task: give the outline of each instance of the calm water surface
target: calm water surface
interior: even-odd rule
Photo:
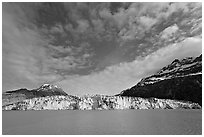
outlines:
[[[16,134],[14,135],[23,134],[29,135],[56,134],[110,134],[108,135],[115,134],[172,134],[202,134],[202,110],[115,110],[95,111],[91,111],[68,110],[64,111],[2,111],[2,133],[5,134]]]

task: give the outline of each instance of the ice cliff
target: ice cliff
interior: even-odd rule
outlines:
[[[178,109],[182,108],[187,109],[201,109],[201,107],[199,104],[185,101],[181,101],[166,99],[148,98],[148,99],[137,97],[133,97],[111,96],[99,95],[89,96],[85,96],[81,97],[66,95],[68,96],[53,96],[41,97],[29,99],[24,100],[16,103],[4,105],[1,110],[104,110],[125,109],[160,109],[158,108],[165,109]]]

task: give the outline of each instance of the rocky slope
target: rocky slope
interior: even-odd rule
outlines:
[[[98,95],[90,96],[85,96],[81,97],[66,95],[68,96],[53,96],[41,97],[29,99],[24,100],[16,103],[4,105],[1,110],[103,110],[124,109],[160,109],[158,108],[165,109],[178,109],[182,108],[187,109],[201,109],[201,107],[199,104],[195,103],[180,101],[166,99],[162,99],[152,98],[146,99],[137,97],[133,97],[111,96]]]
[[[10,104],[13,103],[25,100],[25,99],[29,99],[38,97],[42,97],[58,95],[67,95],[67,93],[65,92],[60,88],[59,87],[48,84],[45,84],[40,87],[36,89],[31,90],[25,89],[20,89],[13,91],[8,91],[3,93],[2,98],[2,105]]]
[[[150,76],[143,79],[136,85],[129,89],[123,91],[118,95],[121,96],[126,96],[139,97],[148,98],[152,97],[164,99],[172,99],[190,101],[198,103],[202,106],[202,55],[198,56],[200,57],[194,58],[190,57],[182,60],[175,59],[171,64],[163,68],[155,74]]]

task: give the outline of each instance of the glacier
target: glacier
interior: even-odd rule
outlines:
[[[68,95],[66,96],[51,96],[28,99],[18,102],[2,106],[2,110],[105,110],[126,109],[201,109],[201,107],[198,103],[194,103],[187,101],[181,101],[168,99],[148,98],[133,97],[113,96],[101,95],[85,96],[81,97]]]

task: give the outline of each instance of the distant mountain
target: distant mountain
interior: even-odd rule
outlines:
[[[190,101],[198,103],[202,106],[202,53],[199,57],[195,58],[190,57],[182,59],[182,60],[175,59],[170,65],[164,67],[159,71],[155,74],[148,77],[144,78],[138,83],[134,86],[129,89],[123,91],[119,94],[117,95],[121,96],[125,96],[138,97],[148,98],[152,97],[164,99],[170,99],[183,100]]]
[[[27,99],[29,99],[37,97],[44,97],[49,96],[62,95],[66,96],[68,94],[65,92],[60,88],[56,86],[48,84],[45,84],[40,87],[36,89],[30,90],[24,88],[12,91],[8,91],[3,93],[2,97],[3,99],[3,103],[2,103],[3,105],[11,103],[13,103]]]
[[[36,89],[31,90],[25,89],[21,89],[13,91],[8,91],[3,93],[2,104],[2,110],[71,110],[75,109],[80,110],[100,110],[123,109],[159,109],[157,108],[166,109],[176,109],[180,108],[187,109],[201,109],[202,101],[202,54],[198,58],[186,58],[182,60],[175,59],[171,64],[163,68],[153,75],[145,78],[141,80],[138,84],[129,89],[123,91],[116,96],[98,95],[89,95],[80,97],[76,96],[69,95],[60,88],[56,86],[48,84],[45,84],[40,87]]]
[[[62,90],[62,89],[55,85],[56,86],[48,84],[45,84],[43,85],[39,88],[35,90],[37,92],[33,92],[37,94],[36,95],[41,97],[46,96],[61,95],[67,95],[67,93]]]

